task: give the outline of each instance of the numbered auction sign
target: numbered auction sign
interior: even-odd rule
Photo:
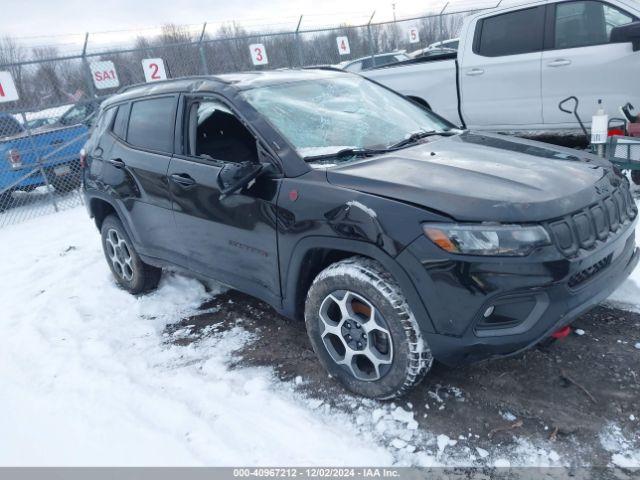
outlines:
[[[149,59],[143,59],[142,64],[146,82],[152,82],[167,79],[164,63],[162,58],[153,58]]]
[[[252,61],[254,65],[264,65],[268,64],[268,59],[267,55],[266,50],[263,44],[251,44],[249,47],[250,49]]]
[[[10,72],[6,71],[0,71],[0,103],[14,101],[18,100],[19,96],[14,82]]]
[[[408,30],[408,35],[409,43],[419,43],[420,39],[419,38],[419,32],[418,28],[414,27],[410,27]]]
[[[118,87],[120,85],[117,73],[113,62],[109,61],[99,61],[90,63],[90,69],[94,83],[97,89],[105,89]]]
[[[349,55],[350,53],[350,49],[348,37],[344,36],[339,36],[335,38],[337,43],[339,54],[342,55]]]

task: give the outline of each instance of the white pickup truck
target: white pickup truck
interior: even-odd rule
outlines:
[[[547,0],[512,3],[508,4],[504,1],[496,8],[467,17],[462,27],[458,52],[434,58],[415,59],[362,73],[427,106],[455,124],[474,129],[508,132],[529,132],[533,135],[578,129],[579,125],[573,116],[559,110],[558,102],[574,94],[580,101],[579,112],[586,124],[590,124],[591,116],[597,111],[600,98],[609,116],[621,117],[617,108],[629,102],[640,108],[640,2],[636,0]]]

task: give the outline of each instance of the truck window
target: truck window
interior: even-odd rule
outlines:
[[[16,135],[22,133],[23,129],[19,122],[11,116],[7,114],[0,114],[0,138],[10,136]]]
[[[190,105],[189,118],[189,140],[188,153],[193,156],[207,156],[220,161],[239,163],[245,161],[258,162],[256,139],[228,107],[220,102],[211,100],[194,103]]]
[[[479,41],[474,49],[474,53],[484,56],[493,57],[528,53],[541,51],[543,47],[544,17],[544,8],[536,7],[507,13],[483,19],[478,27],[480,31]]]
[[[635,20],[633,16],[614,7],[597,1],[588,0],[556,4],[555,16],[555,48],[559,49],[580,47],[605,44],[609,42],[611,30],[615,27],[630,23]]]
[[[137,101],[132,104],[127,133],[127,142],[131,145],[155,151],[170,153],[173,151],[174,126],[175,122],[175,97],[162,97],[145,100]]]

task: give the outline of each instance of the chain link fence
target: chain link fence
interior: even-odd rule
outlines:
[[[475,8],[456,12],[445,12],[408,19],[376,23],[372,16],[361,25],[303,29],[301,16],[294,31],[248,31],[236,24],[222,25],[215,29],[205,24],[199,27],[168,25],[162,27],[153,35],[139,35],[123,43],[115,34],[88,34],[71,42],[64,55],[57,46],[26,46],[10,38],[0,39],[0,228],[40,214],[58,211],[80,203],[81,164],[80,151],[88,136],[92,121],[103,100],[127,85],[193,75],[209,75],[256,70],[328,66],[359,71],[425,54],[434,48],[434,43],[456,38],[466,15],[479,10]]]

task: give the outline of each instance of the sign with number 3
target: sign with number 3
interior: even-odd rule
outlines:
[[[14,101],[18,100],[19,96],[11,74],[10,72],[6,71],[0,71],[0,103]]]
[[[264,65],[268,64],[268,59],[265,47],[263,44],[252,44],[249,46],[253,65]]]
[[[164,63],[162,58],[151,58],[149,59],[143,59],[142,64],[146,82],[151,82],[163,80],[167,79]]]
[[[337,43],[339,54],[342,55],[349,55],[350,53],[350,49],[348,37],[344,36],[339,36],[335,38]]]

